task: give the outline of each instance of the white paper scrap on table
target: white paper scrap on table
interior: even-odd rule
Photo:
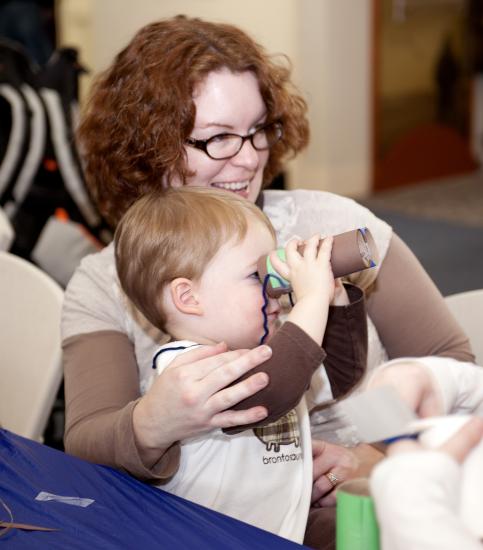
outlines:
[[[47,492],[41,491],[35,498],[35,500],[40,501],[53,501],[60,502],[64,504],[72,505],[82,507],[86,507],[90,505],[96,501],[88,498],[75,497],[71,496],[64,496],[53,494]]]

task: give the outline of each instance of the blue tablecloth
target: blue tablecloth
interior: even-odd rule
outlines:
[[[0,498],[10,508],[15,522],[60,529],[52,532],[30,531],[13,529],[0,537],[0,548],[17,549],[107,550],[134,549],[194,549],[198,550],[237,549],[251,550],[272,548],[295,550],[303,547],[241,522],[149,486],[110,468],[89,463],[0,429]],[[83,507],[56,500],[35,500],[41,492],[58,496],[94,500],[90,505]],[[8,513],[0,503],[0,521],[9,521]]]

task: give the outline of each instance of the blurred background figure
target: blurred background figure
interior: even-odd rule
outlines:
[[[443,44],[439,58],[436,64],[435,76],[437,87],[437,122],[452,124],[452,115],[454,112],[454,107],[457,90],[457,83],[461,71],[459,63],[454,54],[449,36]]]
[[[42,66],[46,64],[55,47],[55,33],[54,0],[0,0],[0,36],[19,43],[23,46],[33,61]]]

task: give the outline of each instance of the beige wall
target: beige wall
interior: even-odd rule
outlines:
[[[312,134],[311,144],[307,151],[289,165],[289,186],[322,189],[353,196],[363,196],[369,189],[369,145],[370,141],[369,88],[370,0],[136,0],[58,0],[59,25],[59,40],[61,45],[73,45],[79,48],[82,60],[94,73],[108,65],[117,51],[124,46],[138,28],[153,20],[181,13],[234,23],[245,29],[270,51],[286,54],[293,60],[294,78],[308,100]],[[83,81],[83,92],[88,87],[89,77]]]
[[[312,138],[311,146],[296,165],[294,173],[301,187],[321,188],[350,196],[363,196],[370,188],[369,174],[370,168],[371,119],[370,114],[370,27],[371,21],[370,0],[302,0],[300,4],[299,55],[297,61],[301,68],[301,79],[308,98],[311,122]]]

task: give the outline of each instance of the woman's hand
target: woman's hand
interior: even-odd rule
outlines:
[[[350,449],[319,440],[313,439],[312,444],[313,466],[313,484],[311,500],[312,506],[316,507],[335,506],[336,501],[335,492],[336,485],[354,476],[358,470],[360,463],[354,452]],[[336,477],[331,481],[328,476],[329,473]]]
[[[313,468],[313,484],[311,501],[313,507],[335,506],[336,502],[335,492],[336,486],[345,481],[354,477],[368,477],[375,464],[384,458],[384,454],[371,445],[361,444],[351,449],[328,443],[320,440],[312,439]],[[336,477],[337,482],[332,476],[328,476],[329,473]],[[332,477],[332,481],[328,478]]]
[[[412,361],[402,362],[375,370],[367,385],[367,389],[383,386],[391,386],[418,416],[422,417],[437,416],[444,413],[442,397],[439,387],[429,371],[424,365],[414,360]]]
[[[266,373],[260,372],[233,386],[226,387],[251,369],[267,360],[271,355],[271,349],[267,346],[260,346],[252,350],[226,351],[226,345],[222,343],[214,346],[204,346],[185,353],[176,358],[171,365],[158,376],[149,390],[140,400],[134,410],[133,417],[134,430],[138,447],[146,464],[157,462],[165,449],[175,442],[213,429],[253,423],[261,420],[267,416],[267,410],[260,406],[240,411],[229,410],[233,405],[254,394],[267,385],[269,380]]]

